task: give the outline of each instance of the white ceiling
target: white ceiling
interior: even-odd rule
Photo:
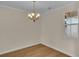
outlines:
[[[37,1],[35,4],[37,11],[41,13],[48,11],[48,8],[51,9],[57,8],[63,6],[67,4],[74,3],[71,1]],[[11,7],[20,9],[25,10],[31,11],[32,9],[32,3],[34,2],[30,1],[0,1],[0,4],[10,6]]]

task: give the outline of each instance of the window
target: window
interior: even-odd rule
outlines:
[[[76,17],[71,17],[66,19],[65,20],[66,24],[70,24],[75,25],[73,24],[78,24],[78,18]]]
[[[71,12],[69,13],[70,12],[66,13],[66,17],[64,21],[65,21],[65,32],[67,36],[67,37],[74,38],[74,39],[78,38],[78,26],[79,20],[78,22],[77,12],[74,16],[70,14],[75,14]]]

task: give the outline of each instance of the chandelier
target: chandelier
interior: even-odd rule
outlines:
[[[38,19],[39,19],[40,15],[37,11],[36,13],[35,6],[35,2],[37,1],[33,1],[33,8],[32,12],[28,14],[28,18],[34,22]]]

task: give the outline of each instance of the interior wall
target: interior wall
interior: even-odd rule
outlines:
[[[28,19],[27,18],[27,12],[25,12],[25,11],[13,8],[6,6],[2,6],[1,4],[0,9],[0,54],[14,50],[21,48],[23,48],[36,44],[38,44],[40,40],[40,20],[37,20],[35,23]]]
[[[42,19],[42,31],[41,40],[43,44],[47,45],[52,48],[54,48],[58,50],[71,56],[75,56],[75,52],[74,43],[74,39],[72,38],[67,38],[65,34],[65,30],[64,21],[64,13],[68,11],[71,11],[76,10],[75,5],[76,4],[70,4],[68,5],[67,5],[63,7],[59,8],[49,11],[46,13],[44,15]]]
[[[78,39],[74,40],[75,56],[79,56],[79,25],[78,25]],[[76,3],[77,12],[78,12],[78,20],[79,20],[79,2]],[[79,21],[78,21],[79,22]],[[79,24],[79,23],[78,23]]]

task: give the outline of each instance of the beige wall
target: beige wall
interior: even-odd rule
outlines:
[[[24,11],[12,8],[11,8],[7,6],[0,6],[0,54],[3,53],[14,50],[21,48],[23,48],[36,44],[38,44],[40,39],[40,20],[37,20],[34,24],[31,20],[27,19],[26,15],[27,17],[27,13]]]
[[[78,28],[78,39],[74,40],[74,44],[75,43],[74,45],[75,51],[75,56],[78,56],[79,58],[79,25]],[[79,2],[77,2],[76,6],[78,14],[78,19],[79,17]]]
[[[72,11],[77,10],[75,6],[77,5],[74,4],[70,4],[63,7],[59,8],[58,8],[54,10],[49,11],[46,13],[44,15],[42,19],[42,34],[41,39],[42,43],[47,45],[52,48],[54,48],[67,54],[71,56],[75,56],[76,52],[75,54],[75,49],[77,48],[74,48],[75,42],[74,44],[74,39],[72,38],[67,38],[64,31],[65,30],[64,25],[64,13],[68,11]]]

